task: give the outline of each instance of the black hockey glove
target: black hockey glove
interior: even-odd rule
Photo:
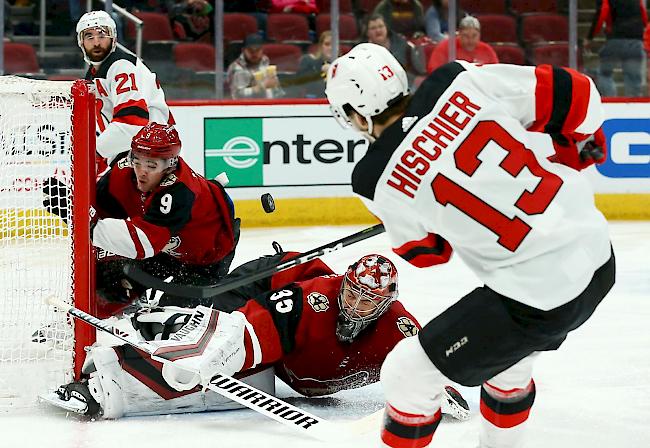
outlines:
[[[51,213],[57,215],[67,223],[68,223],[69,212],[68,189],[65,184],[55,177],[50,177],[44,181],[43,188],[44,199],[43,200],[43,204],[46,210]]]

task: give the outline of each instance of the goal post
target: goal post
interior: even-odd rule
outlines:
[[[10,76],[0,76],[0,411],[29,408],[37,404],[37,395],[78,377],[85,354],[84,347],[91,344],[95,337],[94,329],[82,323],[76,323],[63,313],[55,311],[44,302],[48,296],[54,296],[94,314],[94,253],[89,237],[89,208],[95,193],[95,98],[86,81],[42,81]],[[67,187],[59,189],[57,203],[68,211],[68,222],[45,210],[43,205],[45,181],[53,177]]]

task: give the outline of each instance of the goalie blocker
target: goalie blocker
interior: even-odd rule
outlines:
[[[419,325],[397,300],[397,275],[394,265],[382,256],[370,255],[353,264],[345,275],[336,275],[319,259],[283,272],[271,278],[214,298],[210,308],[203,306],[192,309],[169,307],[139,312],[130,319],[121,319],[115,324],[129,334],[135,333],[153,349],[152,356],[128,346],[97,346],[90,349],[84,371],[89,377],[86,384],[93,399],[99,404],[105,418],[118,418],[124,415],[139,415],[226,409],[230,406],[217,397],[210,398],[203,390],[205,385],[217,386],[224,393],[232,393],[296,424],[309,425],[309,420],[251,391],[233,386],[219,375],[248,374],[273,366],[276,375],[299,393],[309,396],[327,395],[341,390],[359,387],[377,381],[382,361],[397,342],[418,333]],[[292,254],[279,254],[248,263],[233,272],[234,277],[240,276]],[[55,404],[78,399],[78,387],[67,385],[48,401]],[[458,418],[466,418],[469,414],[466,403],[461,398],[451,401],[450,412]],[[257,388],[264,389],[266,377],[257,373],[251,378]],[[84,413],[93,408],[80,406]],[[156,358],[170,362],[159,363]]]

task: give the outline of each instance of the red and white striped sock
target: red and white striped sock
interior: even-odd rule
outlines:
[[[441,419],[441,410],[439,409],[432,415],[427,416],[406,413],[398,410],[387,403],[385,410],[383,427],[381,433],[381,438],[384,445],[393,448],[422,448],[427,446],[431,441],[437,427]]]
[[[515,448],[522,445],[525,425],[535,398],[535,383],[531,380],[528,386],[522,389],[503,390],[486,383],[482,384],[480,402],[480,410],[482,418],[480,436],[480,444],[481,448],[497,447],[502,448]]]

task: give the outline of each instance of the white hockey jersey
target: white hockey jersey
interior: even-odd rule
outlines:
[[[129,150],[132,137],[145,125],[149,122],[168,123],[173,124],[173,118],[165,101],[164,93],[155,76],[139,58],[117,49],[96,69],[91,66],[86,75],[86,80],[93,81],[96,98],[96,125],[97,136],[96,149],[99,155],[111,161],[119,154]]]
[[[575,71],[548,66],[529,67],[500,64],[480,66],[454,61],[433,72],[415,94],[403,117],[385,130],[354,169],[352,182],[354,191],[384,224],[395,252],[416,266],[423,267],[446,262],[454,250],[488,287],[510,298],[542,310],[554,309],[578,296],[590,281],[595,270],[607,261],[611,252],[606,220],[595,207],[592,190],[584,176],[574,169],[548,160],[555,152],[550,135],[581,140],[592,134],[601,126],[603,115],[599,94],[591,80]]]

